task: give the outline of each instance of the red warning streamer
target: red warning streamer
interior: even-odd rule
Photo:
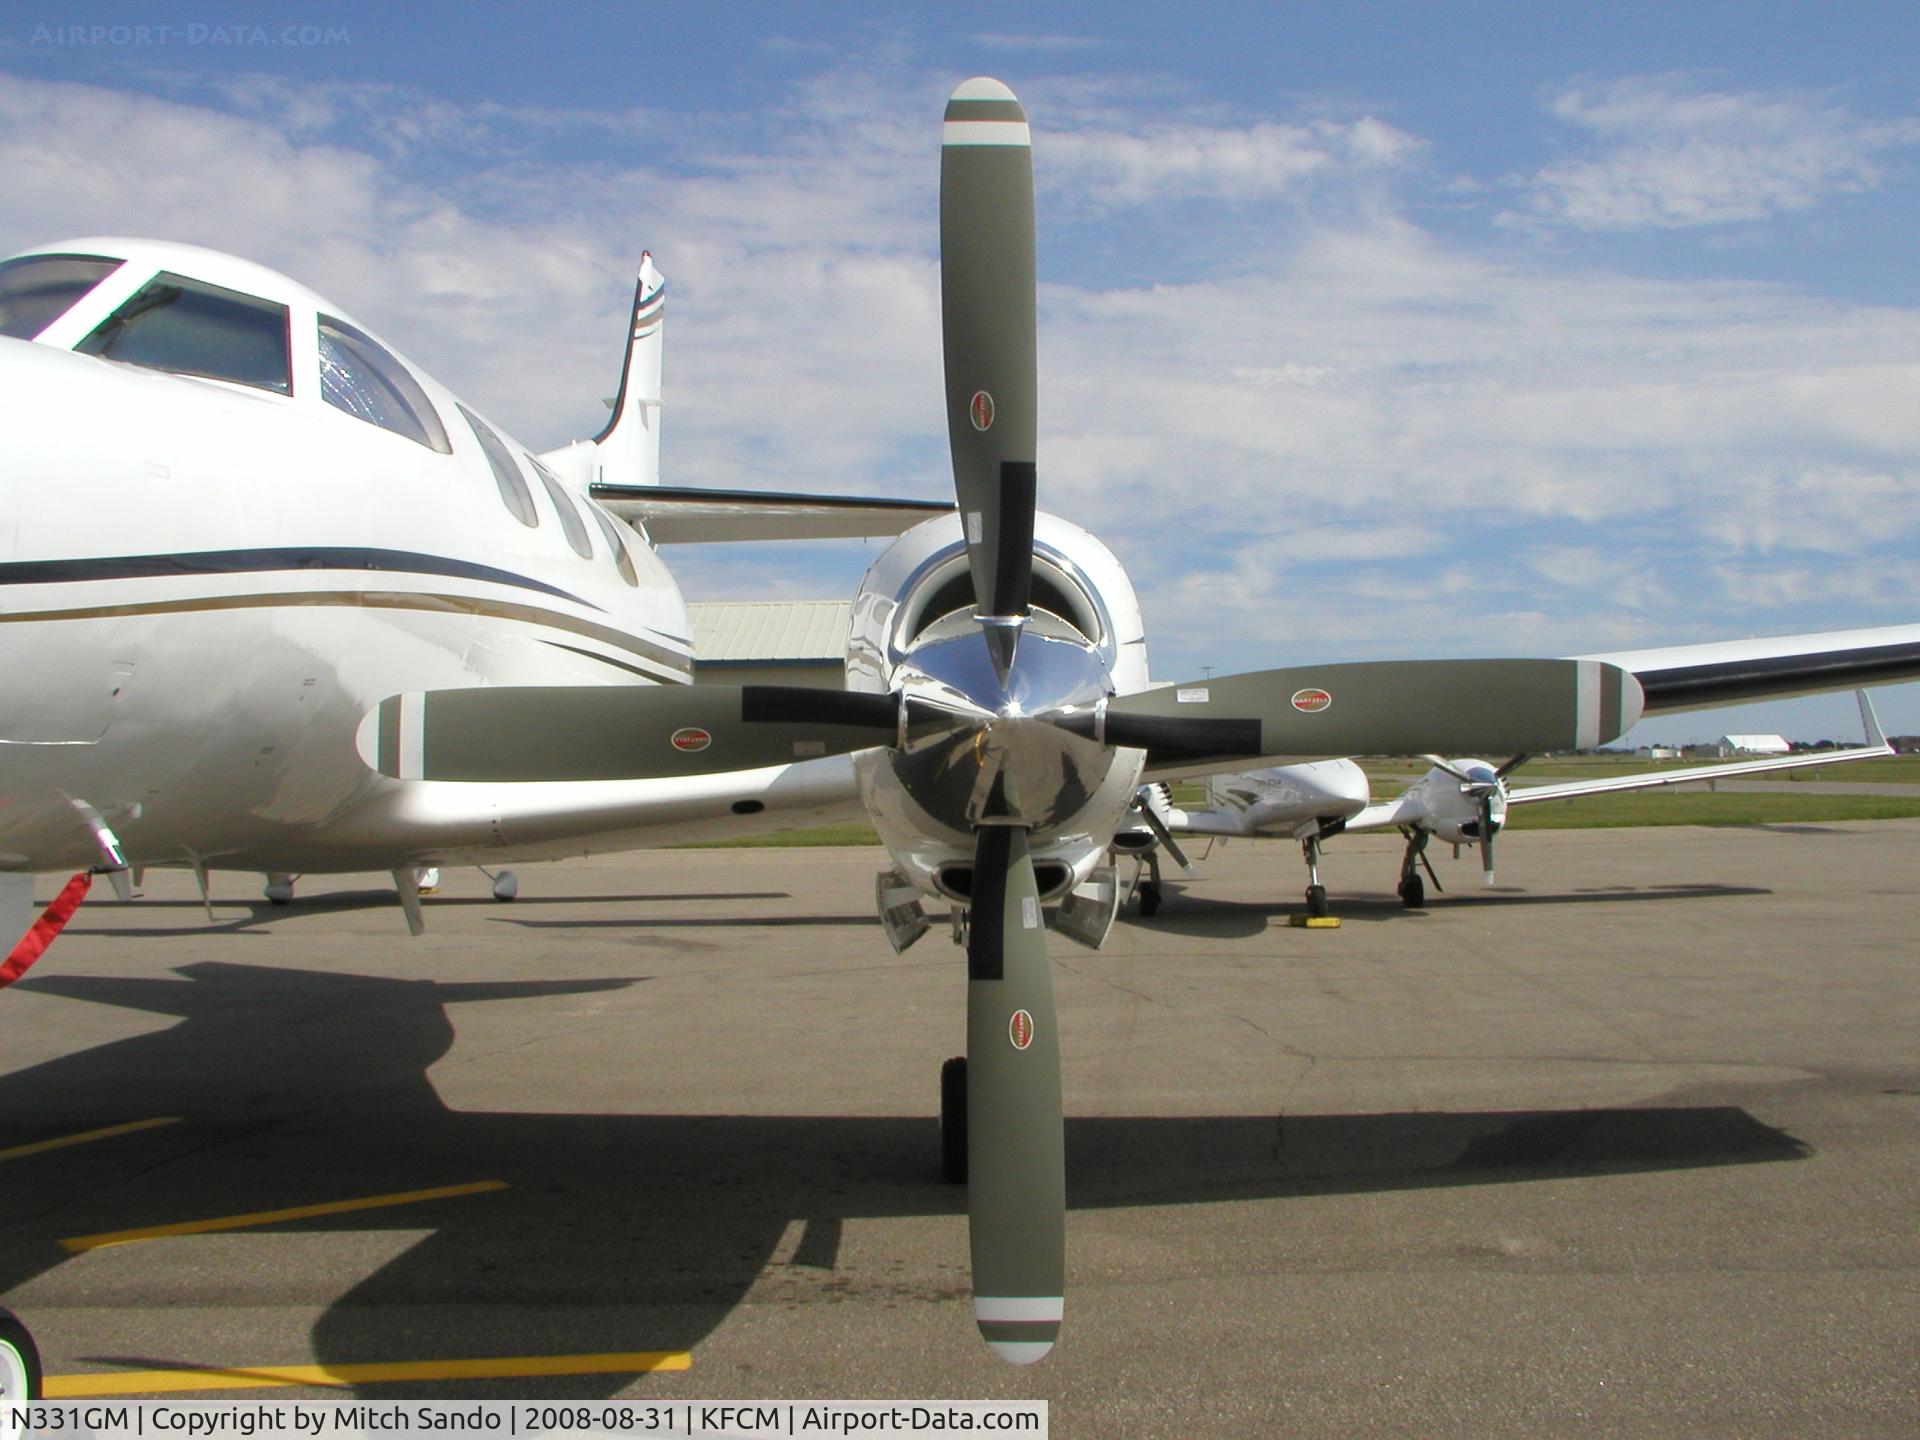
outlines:
[[[92,873],[83,870],[72,878],[31,927],[0,966],[0,988],[5,988],[20,978],[40,957],[65,926],[86,896],[92,882]]]

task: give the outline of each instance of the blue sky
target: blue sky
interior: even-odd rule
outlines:
[[[1348,657],[1572,652],[1920,621],[1920,263],[1920,8],[1909,5],[995,5],[204,6],[24,5],[0,11],[0,249],[92,232],[156,234],[237,251],[311,283],[536,447],[597,430],[611,389],[634,260],[651,247],[670,283],[665,469],[671,482],[936,496],[944,490],[935,228],[939,111],[959,79],[994,73],[1019,91],[1034,123],[1040,216],[1043,504],[1097,531],[1126,561],[1142,594],[1157,675]],[[671,551],[693,599],[850,594],[872,545]],[[1835,698],[1642,726],[1641,739],[1776,728],[1807,738],[1857,734],[1850,700]],[[1883,700],[1890,728],[1920,733],[1920,685]]]

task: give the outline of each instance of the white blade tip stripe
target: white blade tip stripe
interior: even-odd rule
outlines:
[[[986,1342],[992,1351],[1002,1359],[1012,1364],[1023,1365],[1035,1363],[1045,1357],[1053,1347],[1052,1342],[1008,1341],[993,1340]]]
[[[991,77],[980,76],[971,78],[963,82],[952,92],[951,100],[1012,100],[1016,99],[1013,91],[1003,83]]]
[[[943,146],[1006,146],[1031,147],[1030,128],[1027,123],[1010,121],[946,121],[943,125]]]
[[[401,696],[398,731],[399,749],[399,778],[415,780],[424,778],[424,693],[416,692]]]
[[[1600,742],[1603,676],[1598,662],[1577,661],[1577,719],[1574,745],[1576,749],[1595,748]]]
[[[1063,1319],[1063,1297],[991,1297],[981,1296],[974,1299],[975,1320],[983,1322],[1059,1322]]]

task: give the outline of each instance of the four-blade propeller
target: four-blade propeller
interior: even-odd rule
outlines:
[[[1203,770],[1208,764],[1485,747],[1527,751],[1596,744],[1627,729],[1643,700],[1629,673],[1597,662],[1534,660],[1376,662],[1270,670],[1119,696],[1095,651],[1037,633],[1025,640],[1034,562],[1037,408],[1033,191],[1029,129],[1019,102],[1000,82],[976,78],[954,92],[944,120],[941,219],[945,383],[955,486],[980,632],[916,648],[894,673],[892,695],[762,686],[468,688],[391,696],[364,718],[358,744],[369,765],[396,779],[506,782],[669,778],[750,769],[875,748],[936,750],[938,763],[909,773],[949,780],[966,765],[964,823],[973,833],[968,949],[967,1110],[970,1230],[977,1326],[996,1352],[1019,1363],[1041,1358],[1059,1335],[1064,1291],[1064,1166],[1060,1054],[1034,849],[1036,835],[1120,821],[1086,819],[1088,778],[1132,768],[1121,794],[1132,794],[1141,761]]]

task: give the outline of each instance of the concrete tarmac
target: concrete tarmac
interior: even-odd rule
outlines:
[[[363,1397],[1047,1398],[1054,1436],[1910,1436],[1920,1431],[1920,820],[1791,827],[1540,832],[1507,837],[1491,893],[1471,857],[1435,859],[1448,893],[1409,913],[1395,899],[1396,837],[1345,837],[1325,857],[1338,931],[1288,928],[1305,880],[1295,847],[1267,842],[1218,847],[1147,922],[1127,912],[1100,953],[1052,937],[1064,1051],[1070,1210],[1067,1321],[1059,1349],[1030,1370],[1004,1366],[978,1343],[970,1315],[964,1192],[937,1178],[937,1063],[963,1044],[964,964],[942,927],[894,958],[870,914],[878,849],[653,852],[521,871],[521,900],[499,905],[476,872],[450,872],[413,940],[382,877],[315,877],[284,910],[260,900],[257,877],[217,876],[211,925],[187,876],[152,873],[132,906],[95,898],[0,1008],[0,1300],[33,1327],[53,1377],[112,1386],[153,1372],[665,1352],[691,1356],[678,1372],[353,1384]],[[230,1227],[91,1248],[61,1243],[209,1220]],[[200,1395],[339,1395],[300,1387]]]

